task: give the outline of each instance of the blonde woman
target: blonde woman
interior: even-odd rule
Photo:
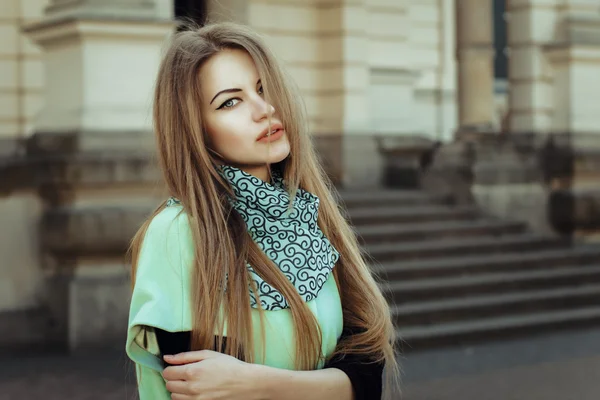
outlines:
[[[160,67],[154,97],[154,121],[160,164],[171,197],[158,207],[133,238],[131,247],[133,287],[126,351],[136,365],[140,399],[217,399],[340,400],[381,398],[383,386],[391,388],[397,374],[393,345],[395,339],[389,308],[361,255],[355,236],[340,212],[316,158],[308,132],[301,101],[275,59],[257,35],[248,28],[233,24],[215,24],[176,33]]]

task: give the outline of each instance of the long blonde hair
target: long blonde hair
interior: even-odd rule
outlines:
[[[246,262],[250,263],[260,276],[283,294],[288,302],[296,331],[296,368],[300,370],[314,370],[321,357],[321,335],[315,318],[290,281],[252,240],[241,217],[232,208],[227,199],[233,193],[216,169],[216,161],[207,144],[200,108],[201,104],[199,70],[203,63],[223,49],[240,49],[246,51],[253,59],[260,76],[267,101],[275,107],[288,134],[291,153],[280,165],[292,196],[300,186],[320,198],[318,225],[341,255],[334,272],[342,302],[344,326],[353,328],[357,333],[338,343],[334,354],[365,354],[373,362],[386,361],[386,382],[391,383],[397,375],[394,347],[395,335],[388,305],[360,252],[356,238],[340,210],[329,180],[320,166],[312,145],[301,100],[276,60],[256,33],[244,26],[230,23],[220,23],[186,29],[175,34],[160,66],[155,90],[153,114],[159,161],[169,193],[180,200],[187,217],[196,247],[191,291],[193,310],[192,349],[219,349],[225,344],[224,352],[250,362],[254,360],[254,350],[248,277]],[[138,256],[144,236],[151,220],[166,206],[163,202],[137,232],[131,243],[132,277],[134,283]],[[227,338],[224,344],[220,315],[226,316]],[[214,292],[224,280],[227,275],[227,291]],[[259,309],[262,320],[265,311]]]

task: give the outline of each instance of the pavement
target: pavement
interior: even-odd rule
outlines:
[[[587,357],[580,359],[504,369],[485,373],[427,381],[415,384],[409,384],[404,391],[404,399],[415,400],[524,400],[598,400],[600,396],[600,357]]]
[[[474,346],[407,352],[401,359],[403,374],[403,400],[600,400],[600,328],[586,330],[566,331],[514,340],[489,343]],[[15,355],[0,357],[0,400],[69,400],[132,400],[137,398],[133,365],[122,352],[115,350],[106,350],[101,352],[80,353],[71,355],[57,354],[25,355],[20,357]]]
[[[600,399],[600,327],[588,329],[556,332],[507,341],[501,341],[466,347],[458,347],[421,352],[408,353],[401,361],[403,369],[403,400],[583,400]]]

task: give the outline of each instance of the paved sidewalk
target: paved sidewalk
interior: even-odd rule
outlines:
[[[592,357],[568,361],[564,361],[517,367],[480,374],[446,378],[409,384],[404,389],[403,400],[558,400],[600,400],[600,357]]]
[[[440,349],[427,352],[409,353],[402,362],[404,371],[403,400],[600,400],[600,328],[547,335],[506,342],[491,343],[465,348]],[[124,354],[117,350],[91,354],[26,356],[20,357],[15,356],[0,358],[0,400],[133,400],[137,398],[134,369],[131,363]]]
[[[404,377],[403,400],[593,400],[600,400],[600,328],[585,329],[558,332],[508,341],[495,342],[462,348],[458,347],[417,353],[408,353],[403,363]]]
[[[124,354],[114,351],[101,352],[103,353],[81,354],[69,356],[56,354],[35,357],[29,356],[20,359],[13,356],[9,358],[0,359],[0,400],[132,400],[137,399],[137,393],[135,385],[135,375],[133,366]]]

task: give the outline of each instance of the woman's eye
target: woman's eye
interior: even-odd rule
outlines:
[[[259,95],[260,94],[263,94],[263,87],[261,86],[258,90]]]
[[[219,108],[219,109],[226,108],[230,108],[236,105],[240,100],[236,98],[232,99],[230,99],[224,102]]]

